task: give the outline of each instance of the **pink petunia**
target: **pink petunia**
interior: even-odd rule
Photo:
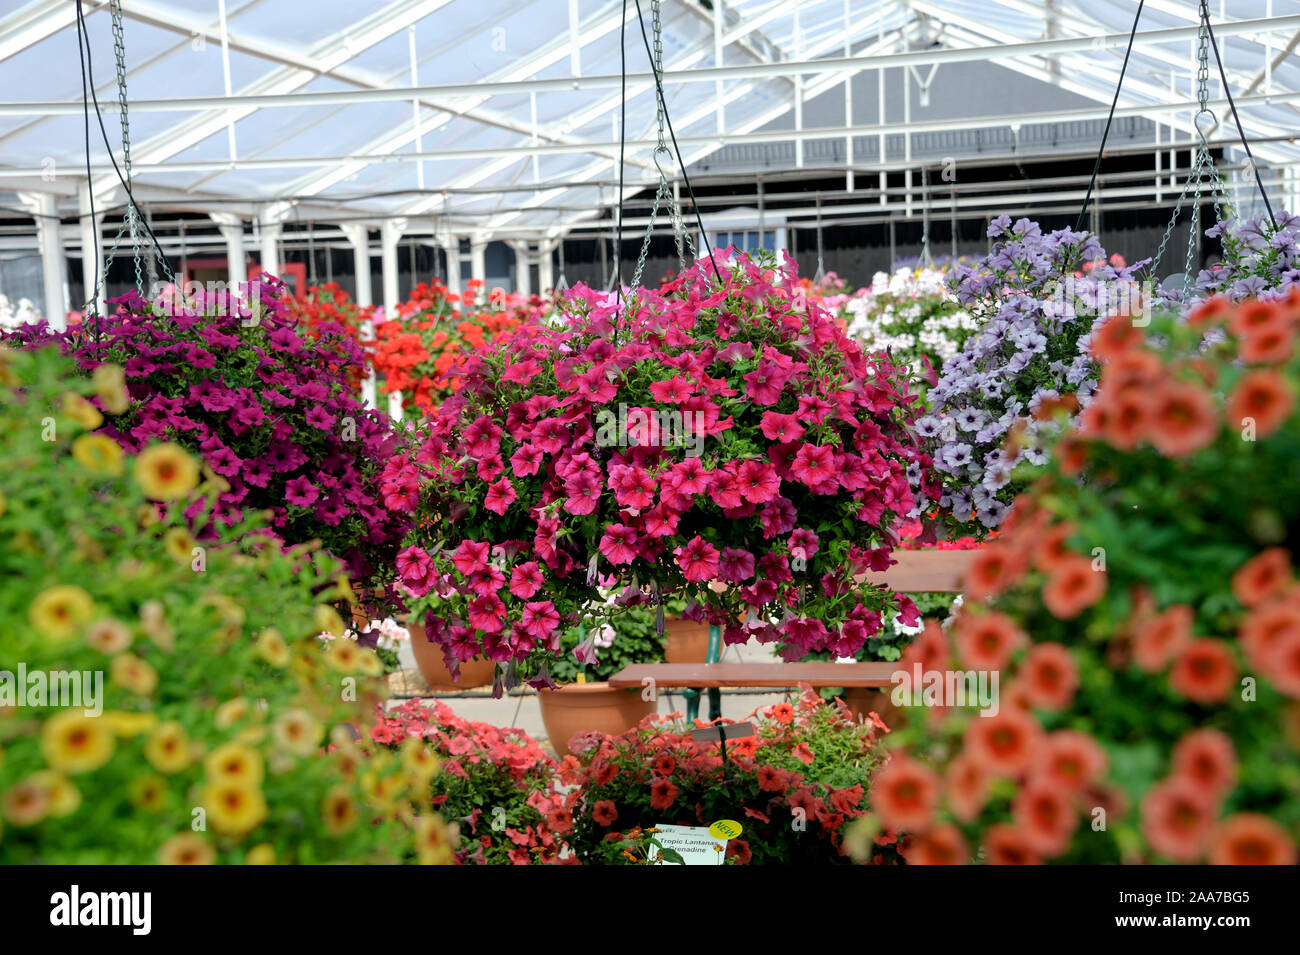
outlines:
[[[794,478],[812,488],[817,488],[827,483],[828,479],[835,478],[834,449],[828,446],[821,446],[804,443],[799,448],[790,466],[791,473]]]
[[[667,483],[680,495],[694,495],[702,493],[709,487],[710,479],[710,472],[706,470],[698,458],[690,457],[673,466],[667,479]]]
[[[476,597],[469,602],[468,621],[471,626],[486,633],[496,633],[501,631],[505,620],[506,610],[504,602],[494,592],[486,595]]]
[[[476,542],[469,540],[463,540],[457,549],[452,555],[453,564],[459,572],[467,577],[476,572],[486,568],[489,555],[490,546],[488,542]]]
[[[762,432],[769,440],[787,443],[796,441],[804,434],[805,430],[799,422],[797,416],[790,414],[780,414],[776,412],[768,411],[762,415],[760,426]]]
[[[620,524],[612,524],[607,527],[599,545],[600,552],[613,564],[627,564],[632,562],[638,554],[637,544],[637,533],[633,528]]]
[[[733,583],[738,583],[751,578],[754,574],[755,561],[752,553],[744,549],[728,547],[722,550],[719,565],[719,571],[722,579]]]
[[[572,514],[581,516],[593,513],[597,506],[600,496],[600,481],[587,472],[580,472],[565,481],[565,490],[568,495],[565,505],[565,510]]]
[[[680,404],[692,396],[693,388],[690,382],[679,376],[675,376],[667,381],[657,381],[650,384],[650,392],[656,401],[672,404]]]
[[[399,552],[396,558],[396,567],[403,584],[417,597],[425,596],[432,587],[436,574],[436,569],[432,559],[428,553],[418,546],[410,546]]]
[[[549,638],[559,625],[559,614],[550,600],[525,603],[521,616],[520,625],[525,632],[539,641],[543,641]]]
[[[772,465],[764,462],[750,460],[742,464],[737,475],[737,479],[740,495],[753,504],[763,504],[776,497],[780,489],[780,479]]]
[[[497,481],[490,485],[484,503],[485,508],[499,515],[504,516],[517,495],[508,478],[502,477]]]
[[[497,454],[502,431],[488,416],[480,416],[464,430],[463,437],[466,450],[471,457],[482,458]]]
[[[538,563],[534,560],[517,565],[512,571],[509,590],[512,595],[522,600],[527,600],[536,594],[543,584],[543,576]]]
[[[532,445],[526,443],[521,445],[510,458],[511,467],[515,477],[520,477],[536,475],[543,460],[543,453]]]
[[[678,564],[688,581],[695,582],[709,581],[717,577],[719,569],[719,551],[701,537],[697,535],[683,547],[677,548],[675,552]]]
[[[815,532],[804,528],[800,528],[793,531],[787,543],[790,555],[796,558],[801,558],[805,560],[811,560],[819,550],[819,540]]]

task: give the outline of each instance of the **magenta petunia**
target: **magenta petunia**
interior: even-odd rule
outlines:
[[[500,515],[505,515],[517,495],[508,478],[503,477],[489,486],[484,503],[484,508]]]
[[[790,555],[796,558],[811,560],[819,550],[818,536],[811,530],[800,528],[793,531],[787,543]]]
[[[753,554],[747,550],[731,547],[727,547],[722,550],[719,562],[719,574],[723,580],[734,583],[739,583],[749,579],[754,575],[755,562]]]
[[[606,526],[604,534],[599,544],[599,550],[611,563],[616,565],[631,563],[638,555],[637,541],[637,533],[635,529],[621,524],[613,524]]]
[[[787,443],[796,441],[806,432],[794,414],[781,414],[771,411],[763,413],[760,425],[760,429],[764,436],[770,440],[782,443]]]
[[[288,481],[285,490],[285,499],[288,504],[303,507],[309,507],[319,498],[319,492],[315,485],[305,475]]]
[[[539,564],[535,561],[528,561],[513,568],[511,575],[509,589],[510,593],[521,600],[527,600],[534,596],[542,587],[544,580]]]
[[[719,567],[719,551],[698,535],[674,552],[679,566],[687,580],[693,582],[708,581],[717,578]]]

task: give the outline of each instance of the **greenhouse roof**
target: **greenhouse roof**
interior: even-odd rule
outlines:
[[[552,237],[593,218],[618,198],[619,123],[626,75],[625,191],[638,192],[655,181],[655,90],[634,0],[551,0],[539,4],[484,0],[397,0],[382,4],[336,0],[122,0],[132,165],[137,195],[155,207],[338,221],[403,218],[432,232]],[[1015,128],[1076,119],[1103,120],[1115,90],[1136,6],[1131,0],[799,0],[664,0],[661,52],[670,118],[688,169],[727,146],[976,128]],[[87,165],[75,2],[34,0],[0,18],[0,193],[57,193],[63,210],[74,212]],[[1230,19],[1221,0],[1210,7],[1228,82],[1258,160],[1293,173],[1300,151],[1291,138],[1300,105],[1300,0],[1233,0]],[[1189,0],[1146,0],[1117,115],[1154,119],[1186,145],[1195,129],[1197,4]],[[974,108],[910,102],[907,117],[891,102],[884,124],[873,101],[831,111],[832,121],[807,125],[805,105],[844,95],[845,83],[883,68],[909,69],[920,87],[934,68],[983,61],[1060,91],[1059,105],[1027,110],[1005,86],[981,88]],[[84,0],[94,81],[107,135],[122,162],[113,36],[107,0]],[[110,196],[118,180],[92,118],[89,164],[97,196]],[[1210,105],[1219,121],[1209,139],[1229,146],[1236,139],[1211,53]],[[652,0],[639,0],[649,31]],[[625,72],[619,41],[625,23]]]

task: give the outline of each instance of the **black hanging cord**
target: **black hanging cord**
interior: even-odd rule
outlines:
[[[135,199],[130,186],[117,164],[106,130],[95,90],[93,74],[93,64],[88,33],[85,24],[82,0],[77,0],[76,6],[79,31],[85,39],[85,74],[83,78],[83,105],[85,97],[86,80],[89,79],[89,91],[108,156],[116,174],[127,196],[130,206],[135,209],[140,223],[151,240],[157,253],[167,271],[174,274],[166,254]],[[87,169],[89,178],[89,145],[87,140]],[[94,192],[88,177],[88,191]],[[91,198],[93,212],[93,194]]]
[[[1138,25],[1145,1],[1139,0],[1122,66],[1121,71],[1103,133],[1101,144],[1096,158],[1092,175],[1076,224],[1075,232],[1082,231],[1093,192],[1098,176],[1108,137],[1133,46]]]
[[[703,224],[684,160],[677,142],[666,102],[661,76],[655,65],[654,57],[646,31],[640,0],[635,0],[639,22],[645,48],[651,64],[651,69],[654,76],[659,103],[664,115],[677,159],[692,206],[695,218],[716,276],[721,280],[721,275],[716,263],[708,236]]]
[[[1246,137],[1229,86],[1217,43],[1213,34],[1206,0],[1201,1],[1201,13],[1207,32],[1210,46],[1214,53],[1224,92],[1237,128],[1242,145],[1250,164],[1272,226],[1276,230],[1276,222],[1271,205]]]
[[[87,290],[89,303],[95,302],[99,285],[99,271],[100,263],[98,225],[96,218],[94,204],[94,194],[91,175],[90,144],[89,97],[87,91],[87,79],[86,60],[89,44],[88,38],[84,34],[85,28],[84,19],[81,14],[81,2],[77,1],[77,27],[78,45],[83,91],[83,108],[85,155],[87,179],[87,189],[93,238],[91,250],[82,249],[83,255],[94,254],[93,286]],[[95,320],[96,341],[98,339],[99,317],[96,313]]]
[[[617,232],[615,240],[616,280],[616,306],[614,336],[616,341],[621,309],[622,273],[622,247],[623,225],[625,134],[626,126],[626,76],[626,45],[625,41],[627,10],[627,0],[623,0],[620,30],[620,60],[621,82],[619,169]]]

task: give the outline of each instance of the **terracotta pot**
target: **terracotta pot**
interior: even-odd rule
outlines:
[[[412,651],[421,674],[430,689],[439,690],[464,690],[492,683],[494,675],[494,662],[481,658],[477,658],[461,663],[459,681],[454,681],[451,672],[445,664],[442,647],[428,640],[423,624],[409,623],[408,627]]]
[[[619,735],[634,727],[646,716],[656,711],[658,702],[643,700],[637,689],[614,689],[606,682],[564,684],[554,690],[542,689],[538,691],[542,719],[549,739],[557,754],[563,755],[575,733],[587,731],[596,731],[612,735]]]
[[[665,619],[665,657],[667,663],[706,663],[710,627],[707,622],[698,622],[682,618],[670,617]]]

